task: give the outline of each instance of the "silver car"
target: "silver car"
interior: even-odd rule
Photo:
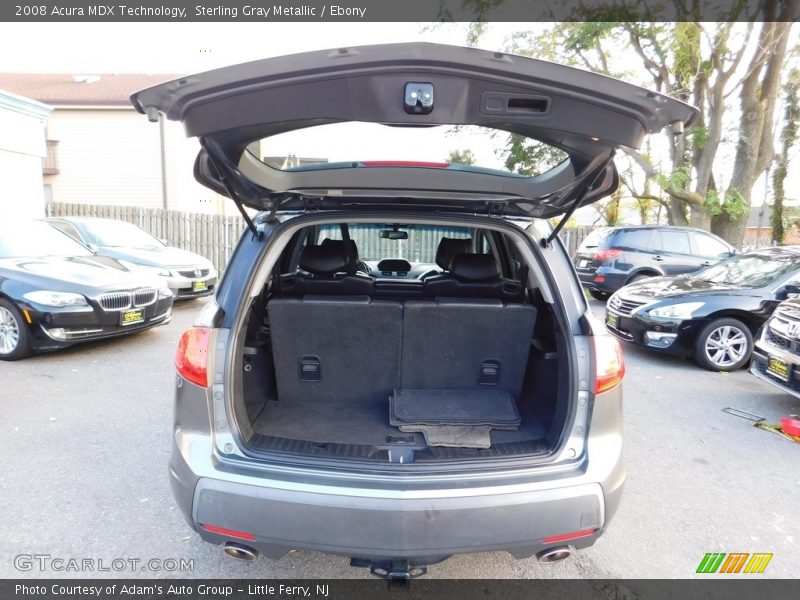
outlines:
[[[209,260],[197,254],[171,246],[135,225],[124,221],[92,217],[52,217],[44,220],[52,226],[67,234],[88,247],[99,256],[108,256],[157,275],[178,300],[202,297],[213,294],[218,278],[217,271]]]
[[[401,581],[424,573],[425,566],[459,553],[503,550],[517,556],[556,562],[595,542],[610,524],[619,502],[625,474],[622,456],[622,355],[618,343],[593,321],[572,263],[556,234],[576,208],[610,195],[619,183],[612,156],[619,146],[639,147],[645,135],[671,125],[676,132],[696,119],[696,110],[679,101],[606,77],[532,59],[472,49],[424,44],[405,44],[340,49],[263,60],[175,80],[134,94],[133,105],[153,122],[162,114],[179,121],[202,145],[194,173],[203,184],[230,197],[249,222],[214,297],[178,344],[175,422],[170,473],[175,499],[198,536],[237,558],[280,557],[295,548],[312,549],[348,556],[375,575]],[[436,157],[432,134],[474,133],[476,159],[483,151],[476,143],[499,135],[548,146],[561,158],[538,176],[513,173],[499,165],[454,164]]]

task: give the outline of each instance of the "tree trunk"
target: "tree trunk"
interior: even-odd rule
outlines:
[[[785,18],[784,22],[764,22],[759,35],[758,46],[749,66],[748,74],[743,81],[740,95],[742,112],[739,129],[739,136],[731,180],[722,202],[722,212],[712,220],[712,231],[736,247],[741,247],[750,210],[752,188],[757,178],[767,169],[774,157],[773,136],[773,116],[780,83],[780,75],[785,58],[789,34],[797,0],[768,0],[766,10],[776,16],[780,10],[779,18]]]

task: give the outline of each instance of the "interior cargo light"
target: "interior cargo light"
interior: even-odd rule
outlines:
[[[620,344],[615,338],[609,335],[597,335],[592,337],[594,344],[596,369],[595,386],[594,394],[598,394],[609,390],[620,384],[624,377],[625,373],[625,369],[622,351]]]
[[[207,387],[207,372],[208,352],[210,329],[203,327],[193,327],[183,332],[177,347],[175,359],[175,365],[179,374],[189,381],[203,387]]]

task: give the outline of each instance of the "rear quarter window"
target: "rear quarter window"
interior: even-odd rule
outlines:
[[[647,230],[631,230],[623,232],[615,241],[615,245],[636,249],[652,249],[654,245],[653,241],[654,231],[649,229]]]

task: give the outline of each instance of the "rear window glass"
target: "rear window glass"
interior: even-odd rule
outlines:
[[[349,224],[348,229],[349,236],[356,244],[360,258],[364,260],[375,261],[387,258],[401,258],[413,263],[434,263],[437,249],[442,237],[464,239],[473,237],[473,230],[459,227],[440,227],[417,225]],[[321,243],[326,238],[338,240],[342,239],[342,230],[339,224],[323,225],[320,231],[317,243]],[[389,239],[380,237],[380,231],[395,230],[409,234],[407,239]]]
[[[369,162],[416,163],[428,163],[432,166],[456,165],[532,176],[549,170],[568,158],[563,151],[535,140],[521,138],[499,130],[472,125],[458,126],[446,125],[427,127],[402,127],[362,122],[347,122],[315,126],[274,135],[251,143],[247,150],[270,167],[281,170],[316,169],[335,167],[359,166]]]
[[[579,246],[579,251],[592,250],[604,247],[614,230],[601,228],[592,230],[584,239]]]

